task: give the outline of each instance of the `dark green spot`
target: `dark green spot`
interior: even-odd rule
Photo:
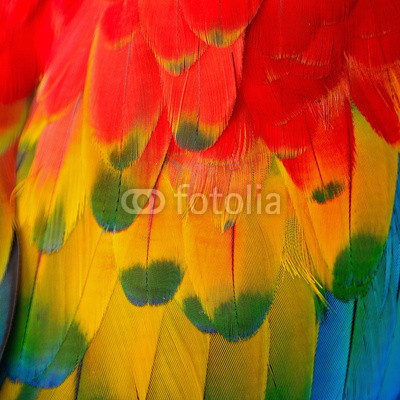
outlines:
[[[197,327],[200,331],[208,333],[215,333],[216,331],[210,320],[208,316],[204,310],[198,297],[195,296],[185,299],[183,305],[183,310],[188,319]]]
[[[41,211],[36,219],[33,234],[33,239],[36,243],[38,248],[45,253],[57,252],[62,246],[65,234],[65,226],[64,207],[60,202],[54,209],[53,213],[47,218],[45,216],[44,210]]]
[[[185,121],[181,121],[178,127],[176,134],[176,141],[179,147],[193,151],[201,151],[206,149],[213,145],[215,141],[211,137],[207,137],[204,133],[200,131],[198,125],[190,122]]]
[[[147,293],[146,272],[145,268],[141,266],[135,266],[131,268],[122,271],[120,275],[120,280],[121,284],[126,296],[131,303],[135,305],[142,306],[148,303]]]
[[[124,210],[121,200],[124,194],[128,191],[128,187],[123,183],[121,173],[110,171],[101,171],[98,176],[92,192],[91,201],[93,213],[99,225],[107,231],[118,232],[128,228],[137,216],[138,215],[128,211],[131,209]]]
[[[147,304],[154,305],[158,305],[166,303],[172,299],[181,282],[183,275],[179,266],[175,262],[167,260],[158,260],[149,264],[147,271],[143,265],[136,265],[128,269],[122,271],[120,275],[120,281],[126,296],[132,304],[139,306]]]
[[[236,341],[239,339],[238,326],[235,304],[234,300],[223,303],[216,309],[213,320],[213,324],[219,333],[224,336],[227,340],[232,341]]]
[[[262,324],[269,309],[272,304],[273,296],[256,294],[243,294],[239,296],[237,303],[237,309],[239,325],[239,335],[241,339],[245,339],[255,334]]]
[[[336,182],[330,182],[330,183],[322,187],[315,189],[312,195],[312,199],[316,201],[317,203],[322,204],[333,199],[338,196],[342,193],[344,189],[344,185],[340,183]]]
[[[129,135],[127,143],[125,143],[121,151],[118,149],[111,152],[109,159],[112,166],[118,171],[122,171],[130,166],[139,158],[143,151],[147,143],[147,140],[139,140],[139,135],[135,134]]]
[[[333,294],[341,300],[348,300],[357,296],[362,296],[366,294],[377,269],[378,264],[382,255],[384,244],[380,239],[374,236],[366,234],[360,234],[351,238],[351,252],[349,246],[344,249],[337,257],[334,268]]]
[[[271,295],[252,294],[246,293],[240,295],[237,299],[236,304],[236,308],[234,300],[224,303],[219,307],[216,310],[214,315],[213,324],[220,334],[230,341],[236,341],[239,339],[246,339],[255,334],[262,324],[271,305],[273,299]]]

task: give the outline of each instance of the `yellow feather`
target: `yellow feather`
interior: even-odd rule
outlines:
[[[172,298],[178,288],[184,273],[185,266],[183,258],[182,223],[177,207],[172,188],[164,173],[162,173],[154,191],[149,190],[146,194],[150,197],[147,205],[137,217],[129,228],[113,235],[113,239],[117,264],[120,270],[120,280],[127,296],[134,305],[165,303]]]
[[[270,346],[270,331],[268,321],[266,319],[262,326],[256,334],[251,339],[235,342],[229,342],[218,334],[212,335],[210,341],[210,351],[208,363],[206,383],[204,399],[217,399],[221,400],[236,399],[247,399],[249,400],[264,399],[267,377],[268,365]]]
[[[147,398],[152,399],[168,398],[173,399],[203,399],[208,359],[209,343],[210,338],[208,334],[202,333],[188,320],[175,301],[172,301],[166,308],[164,315],[156,352]]]
[[[269,367],[266,399],[302,399],[310,398],[313,372],[314,357],[318,333],[313,293],[307,282],[298,277],[292,277],[287,271],[282,277],[268,318],[271,333]]]
[[[74,400],[78,374],[77,368],[73,373],[71,373],[61,385],[53,389],[41,389],[38,396],[36,400]]]
[[[0,390],[0,397],[9,400],[18,400],[18,398],[22,390],[24,385],[23,384],[11,382],[8,378],[6,378],[3,383]]]
[[[128,302],[120,286],[116,285],[109,307],[100,329],[90,346],[83,360],[78,398],[83,400],[92,396],[105,399],[145,399],[148,388],[165,306],[151,307],[152,306],[138,307]]]

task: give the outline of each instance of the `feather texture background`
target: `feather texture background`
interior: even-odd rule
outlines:
[[[1,353],[8,338],[0,364],[0,399],[396,399],[400,393],[400,347],[399,296],[400,275],[398,147],[400,138],[400,5],[397,0],[233,0],[104,0],[100,1],[19,0],[0,3],[0,333]]]

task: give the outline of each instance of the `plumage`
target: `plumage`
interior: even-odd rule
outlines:
[[[34,133],[39,136],[37,142],[26,144],[25,152],[29,151],[32,145],[35,157],[29,168],[28,177],[20,182],[18,188],[20,199],[20,220],[22,224],[26,223],[32,230],[32,239],[43,252],[50,253],[59,250],[66,241],[81,216],[85,199],[85,189],[88,179],[84,172],[84,155],[87,151],[82,142],[82,100],[79,95],[77,100],[69,105],[60,117],[45,125],[41,131]],[[26,129],[41,130],[36,126],[34,116],[31,125]],[[69,190],[72,181],[76,188],[76,192]],[[61,166],[71,164],[71,169],[65,169]],[[47,151],[49,145],[54,149],[51,153]],[[21,142],[25,142],[26,136],[22,135]],[[32,199],[32,192],[36,192],[36,196]],[[34,213],[28,211],[35,208]],[[76,159],[82,161],[77,163]]]
[[[76,395],[78,399],[86,399],[92,395],[105,398],[145,398],[148,388],[162,322],[165,311],[163,305],[159,308],[152,308],[148,306],[141,308],[133,306],[126,297],[121,287],[116,285],[102,324],[97,334],[87,352],[80,367],[80,379],[76,386]],[[95,367],[101,359],[101,368]],[[122,346],[126,341],[130,342],[128,346]],[[100,380],[101,384],[97,385]]]
[[[17,317],[14,328],[21,334],[13,334],[9,346],[12,355],[8,359],[9,374],[16,379],[21,379],[34,386],[49,387],[58,386],[75,368],[77,361],[82,358],[87,347],[97,330],[112,292],[117,276],[112,253],[109,252],[111,239],[104,236],[91,215],[82,218],[73,234],[61,251],[51,254],[46,254],[34,249],[35,245],[29,243],[29,238],[23,238],[20,245],[24,254],[29,254],[30,259],[24,261],[29,269],[25,270],[21,276],[21,293],[17,307]],[[89,234],[92,239],[85,252],[78,256],[68,270],[62,267],[83,237]],[[56,301],[56,294],[61,288],[69,293]],[[101,288],[95,283],[102,281]],[[51,285],[52,291],[48,290],[47,285]]]
[[[101,28],[96,31],[88,72],[88,76],[85,93],[85,107],[88,111],[87,119],[93,130],[93,134],[99,143],[103,151],[109,156],[105,158],[115,169],[123,170],[139,158],[147,144],[151,134],[156,126],[160,115],[162,95],[160,78],[156,60],[153,54],[146,44],[141,33],[133,27],[133,30],[125,41],[120,44],[109,41]],[[113,81],[106,78],[110,76],[122,76],[126,77],[117,84]],[[108,81],[110,86],[105,86]]]
[[[241,79],[243,49],[244,41],[242,37],[236,40],[231,46],[222,48],[208,47],[193,65],[177,77],[162,70],[162,78],[164,97],[167,104],[169,118],[176,142],[179,147],[197,151],[207,149],[215,143],[227,125],[233,109]],[[221,74],[224,78],[216,81],[212,79],[214,74]]]
[[[0,309],[2,317],[0,321],[0,356],[2,355],[6,344],[11,327],[11,324],[15,306],[18,281],[19,251],[18,241],[15,237],[9,257],[8,264],[0,282]]]
[[[190,67],[201,55],[206,50],[206,45],[192,31],[189,26],[182,13],[182,7],[180,3],[172,0],[163,1],[161,5],[159,1],[141,1],[138,1],[138,10],[143,29],[143,33],[160,64],[171,74],[179,74]]]
[[[204,221],[204,216],[199,216],[189,214],[183,228],[185,255],[187,270],[197,296],[196,300],[200,302],[205,312],[218,332],[227,340],[236,341],[239,337],[243,339],[250,337],[258,330],[265,318],[273,299],[276,281],[279,270],[280,257],[272,258],[268,257],[268,252],[274,253],[280,250],[274,247],[275,243],[265,236],[256,218],[250,215],[238,219],[231,228],[221,232],[213,224],[212,217],[208,215],[208,221]],[[205,282],[204,276],[212,273],[213,279]],[[212,252],[210,248],[211,243],[217,243],[216,247]],[[275,233],[279,234],[279,224]],[[245,239],[252,235],[252,240]]]
[[[397,44],[400,32],[397,22],[400,14],[400,8],[397,2],[359,1],[355,7],[349,22],[349,42],[347,52],[348,72],[352,98],[357,106],[379,135],[383,136],[389,143],[397,145],[399,140],[398,132],[399,120],[399,106],[398,83],[399,76],[398,63],[400,56],[399,49]]]
[[[245,29],[258,10],[261,0],[231,1],[223,0],[219,1],[213,0],[209,1],[205,0],[196,1],[190,0],[182,0],[182,9],[186,19],[190,27],[202,40],[208,44],[216,46],[225,46],[236,40]]]
[[[313,383],[311,399],[317,399],[321,398],[332,399],[342,398],[345,388],[350,349],[352,338],[352,331],[354,312],[354,300],[346,303],[336,299],[328,291],[327,296],[327,310],[319,327],[314,366]],[[336,332],[341,332],[340,336]]]
[[[138,214],[136,221],[125,231],[113,238],[116,255],[116,262],[119,269],[119,281],[129,301],[137,306],[162,304],[171,301],[179,287],[185,272],[185,265],[183,261],[182,240],[182,222],[176,214],[172,187],[166,178],[164,170],[155,184],[154,191],[143,192],[142,196],[146,204],[143,210],[137,209],[130,205],[131,211]],[[132,194],[132,202],[139,203],[141,198]],[[162,212],[157,211],[165,201],[165,207]],[[166,197],[160,198],[157,194],[159,190]],[[164,229],[165,225],[170,227],[167,235]],[[137,249],[134,253],[130,250],[133,248]]]
[[[15,400],[157,399],[396,399],[400,393],[399,252],[399,210],[400,8],[397,0],[196,0],[23,0],[2,1],[0,8],[0,398]]]
[[[390,351],[397,348],[394,339],[398,308],[399,271],[398,256],[398,222],[399,193],[397,184],[396,198],[391,225],[387,242],[377,273],[372,282],[373,289],[363,298],[345,303],[335,299],[329,292],[327,298],[327,311],[319,329],[318,343],[315,362],[319,365],[314,370],[313,398],[321,398],[325,393],[325,398],[336,398],[341,395],[347,398],[389,398],[394,396],[395,390],[388,385],[389,378],[384,377]],[[340,340],[333,340],[332,336],[337,331],[341,332]],[[388,367],[394,376],[398,370]],[[360,370],[360,365],[369,365],[365,370]]]
[[[265,398],[309,398],[312,386],[312,373],[314,365],[314,357],[317,339],[318,326],[314,304],[313,294],[309,286],[301,278],[292,276],[285,271],[281,277],[274,302],[268,317],[270,328],[270,351],[267,384]],[[284,351],[287,357],[281,357]]]
[[[266,320],[255,335],[249,339],[244,341],[230,342],[226,341],[223,337],[218,334],[211,336],[204,397],[206,399],[212,399],[216,398],[227,399],[235,397],[239,393],[245,398],[263,399],[264,395],[267,373],[270,344],[270,331],[268,321]]]

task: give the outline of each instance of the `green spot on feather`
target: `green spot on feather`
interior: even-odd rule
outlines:
[[[315,189],[312,195],[312,199],[316,201],[317,203],[322,204],[333,199],[338,196],[342,193],[344,189],[344,185],[340,183],[336,182],[331,182],[326,185],[322,187]]]
[[[197,327],[200,331],[208,333],[215,333],[216,331],[210,320],[208,316],[204,310],[198,297],[194,296],[184,300],[183,306],[183,310],[188,319]]]
[[[121,199],[124,193],[128,191],[128,187],[122,182],[122,173],[114,172],[110,170],[105,171],[101,171],[98,176],[92,192],[91,200],[92,210],[95,217],[99,225],[107,231],[118,232],[128,228],[133,222],[137,215],[125,210],[121,203]]]
[[[214,141],[211,137],[207,137],[204,133],[200,131],[198,125],[190,122],[185,121],[181,121],[178,127],[176,134],[176,141],[179,147],[193,151],[201,151],[206,149],[210,147],[214,142]]]
[[[220,334],[226,339],[230,341],[236,341],[240,339],[246,339],[254,335],[261,326],[272,303],[272,296],[266,295],[245,293],[238,296],[236,303],[236,307],[234,300],[222,304],[216,309],[213,320],[213,324]]]
[[[118,171],[122,171],[130,166],[139,158],[147,144],[148,140],[143,140],[142,136],[146,135],[143,131],[143,134],[138,133],[129,135],[128,139],[121,150],[117,149],[111,152],[109,159],[112,166]]]
[[[351,252],[349,246],[344,249],[337,257],[334,268],[333,294],[341,300],[348,300],[357,296],[362,296],[366,294],[368,290],[375,273],[384,248],[384,241],[380,240],[378,237],[366,234],[360,234],[351,238]]]
[[[183,275],[179,266],[174,261],[166,260],[158,260],[149,264],[146,277],[146,268],[139,264],[122,271],[120,275],[120,281],[126,296],[132,304],[140,306],[147,304],[154,305],[158,305],[166,303],[172,299],[181,282]]]

